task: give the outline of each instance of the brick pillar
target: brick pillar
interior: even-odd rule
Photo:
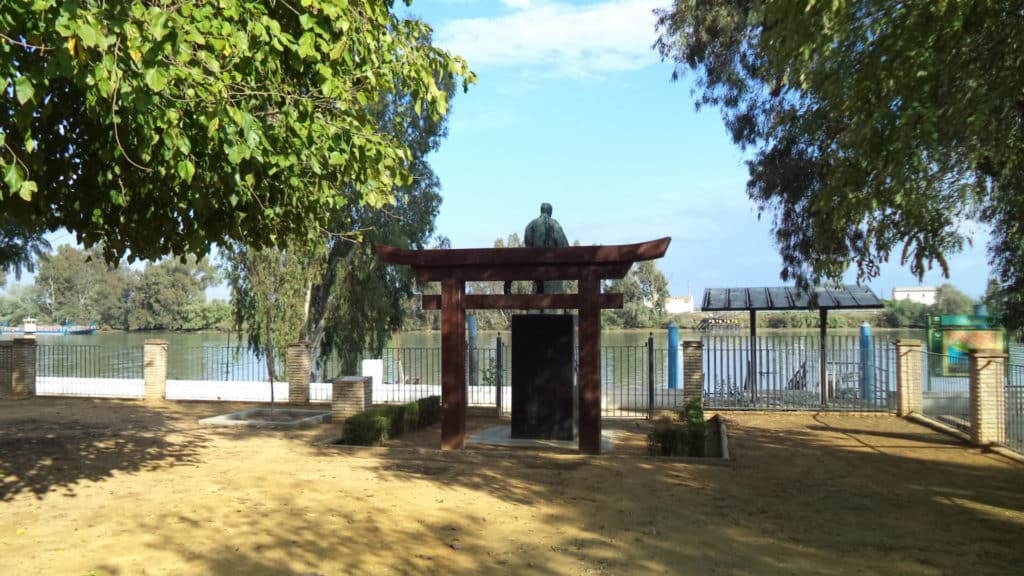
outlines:
[[[26,398],[35,396],[36,388],[36,358],[37,350],[35,336],[25,336],[14,339],[12,349],[12,370],[11,379],[12,397],[17,398]]]
[[[332,384],[332,403],[331,408],[333,423],[342,424],[350,417],[365,411],[372,406],[372,378],[365,376],[347,376],[335,380]]]
[[[289,344],[287,352],[287,376],[289,391],[289,403],[296,404],[305,404],[309,402],[309,394],[311,362],[310,341],[302,341]]]
[[[9,340],[0,341],[0,400],[13,398],[12,381],[12,374],[13,368],[12,361],[13,341]]]
[[[703,353],[703,343],[700,341],[688,340],[682,342],[683,366],[683,388],[684,404],[694,398],[702,398],[704,386]]]
[[[1005,408],[1004,387],[1006,355],[998,351],[989,351],[971,351],[969,362],[969,391],[971,430],[971,438],[974,443],[982,446],[1000,442],[1004,439],[1005,425]]]
[[[167,359],[168,341],[159,339],[145,339],[144,344],[144,365],[143,369],[144,385],[144,399],[148,402],[163,402],[166,392],[167,368]]]
[[[921,341],[914,339],[900,339],[896,343],[897,379],[897,416],[905,416],[912,413],[922,413],[922,393],[921,386],[922,382]]]

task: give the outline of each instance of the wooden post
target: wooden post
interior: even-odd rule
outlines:
[[[441,308],[442,320],[442,390],[441,399],[442,449],[460,449],[464,447],[465,439],[466,398],[465,311],[463,307],[464,281],[453,278],[448,278],[442,281],[442,303]]]
[[[589,454],[599,454],[601,450],[601,421],[600,332],[601,328],[600,311],[600,280],[595,278],[582,278],[579,282],[580,307],[579,326],[579,451]]]

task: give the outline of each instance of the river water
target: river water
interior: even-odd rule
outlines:
[[[168,372],[169,378],[237,380],[263,380],[266,376],[265,363],[248,351],[235,334],[219,333],[129,332],[109,332],[83,336],[57,335],[37,335],[40,347],[41,373],[49,375],[78,373],[83,376],[100,377],[128,372],[128,377],[141,377],[142,346],[146,339],[159,339],[168,341]],[[396,354],[406,362],[418,362],[427,364],[426,372],[439,372],[441,332],[407,332],[394,335],[385,354],[386,362],[393,364]],[[603,332],[601,344],[607,358],[641,358],[649,336],[654,337],[654,351],[667,350],[667,330],[620,330]],[[789,341],[806,339],[809,346],[816,347],[818,330],[762,330],[757,333],[763,338]],[[874,329],[876,342],[909,338],[925,340],[927,331],[920,329],[887,330]],[[841,347],[856,351],[859,331],[855,329],[835,329],[828,332],[829,337],[842,342]],[[509,332],[480,332],[476,346],[483,350],[494,349],[499,335],[506,347],[511,344]],[[715,336],[733,340],[736,344],[724,346],[746,347],[747,331],[737,330],[728,332],[716,331]],[[1010,349],[1011,363],[1024,363],[1024,348],[1015,343]],[[680,331],[680,341],[701,340],[706,334],[697,331]],[[331,367],[324,367],[325,376],[331,376],[335,370]],[[488,358],[481,356],[481,363],[489,362]]]

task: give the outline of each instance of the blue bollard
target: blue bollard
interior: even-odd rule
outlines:
[[[679,373],[681,351],[679,345],[679,330],[677,325],[672,321],[668,327],[668,389],[679,389],[680,374]]]
[[[865,321],[860,328],[861,375],[861,398],[867,400],[874,400],[874,356],[873,351],[870,325]]]

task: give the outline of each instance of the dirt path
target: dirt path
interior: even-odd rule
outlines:
[[[1024,467],[970,448],[931,431],[893,417],[799,414],[726,414],[735,461],[719,464],[643,457],[643,424],[621,423],[629,442],[613,455],[596,457],[496,448],[445,453],[421,447],[437,444],[437,429],[406,438],[390,449],[364,449],[314,444],[330,434],[322,428],[303,432],[258,432],[198,427],[195,419],[229,410],[226,405],[180,404],[154,410],[138,403],[60,399],[0,403],[0,574],[436,574],[459,573],[558,574],[890,574],[1017,574],[1024,562]],[[480,417],[470,427],[493,423]]]

